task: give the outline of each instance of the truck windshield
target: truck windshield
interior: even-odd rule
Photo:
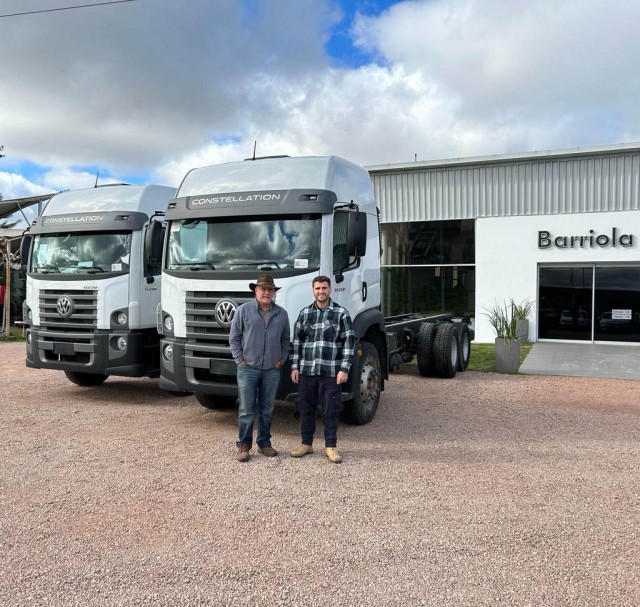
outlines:
[[[71,233],[45,234],[37,235],[34,240],[34,246],[31,258],[31,271],[35,273],[86,273],[91,274],[103,272],[124,272],[129,270],[129,263],[131,243],[131,233],[95,233],[73,232]]]
[[[320,264],[321,215],[297,217],[266,217],[258,221],[231,219],[187,219],[173,222],[170,226],[166,269],[181,270],[213,269],[218,270],[262,269],[318,269]]]

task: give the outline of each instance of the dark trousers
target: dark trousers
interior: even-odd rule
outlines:
[[[337,432],[339,417],[342,407],[342,393],[341,386],[336,383],[336,377],[322,376],[314,376],[299,374],[298,394],[296,400],[297,408],[300,414],[302,444],[312,445],[316,426],[316,412],[318,404],[321,406],[323,415],[325,447],[337,447]]]

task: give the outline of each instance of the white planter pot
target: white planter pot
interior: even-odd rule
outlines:
[[[496,369],[499,373],[516,373],[519,367],[520,349],[520,341],[516,339],[495,338],[495,347]]]
[[[527,318],[523,320],[516,320],[515,323],[516,327],[515,331],[516,337],[522,344],[528,341],[529,327],[529,322]]]

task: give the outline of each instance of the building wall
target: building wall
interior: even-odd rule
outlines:
[[[512,299],[517,302],[527,299],[536,303],[538,282],[537,273],[539,264],[568,264],[591,263],[625,264],[634,263],[640,266],[640,211],[619,211],[617,212],[579,213],[563,215],[547,215],[480,218],[476,221],[475,239],[476,251],[476,313],[475,320],[476,342],[491,342],[495,337],[484,313],[485,309],[495,303]],[[561,248],[555,246],[539,248],[539,231],[547,231],[554,238],[558,236],[611,236],[614,227],[618,237],[623,234],[632,235],[632,246],[624,247],[617,243],[615,247],[610,243],[606,246],[589,246],[588,240],[583,240],[583,246],[576,240],[573,247]],[[535,340],[537,336],[537,306],[531,318],[529,340]]]
[[[640,148],[635,144],[595,148],[504,156],[369,167],[377,203],[381,211],[381,222],[424,221],[520,215],[555,214],[635,210],[640,209]]]

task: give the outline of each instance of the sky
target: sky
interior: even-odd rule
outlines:
[[[190,168],[243,159],[255,155],[339,155],[364,166],[640,142],[640,35],[640,3],[635,0],[131,0],[67,10],[51,9],[104,2],[100,0],[0,0],[0,155],[0,192],[5,200],[85,187],[100,183],[155,183],[177,187]]]

